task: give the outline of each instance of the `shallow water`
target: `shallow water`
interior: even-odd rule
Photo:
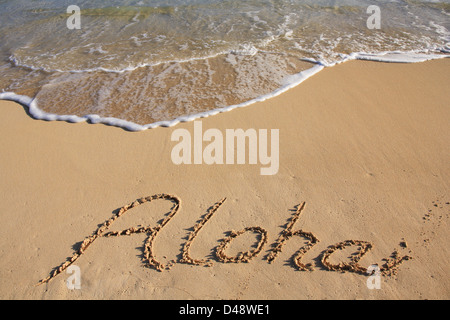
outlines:
[[[40,109],[50,113],[82,116],[92,114],[146,124],[239,104],[273,92],[285,84],[289,77],[312,67],[314,62],[327,66],[349,59],[355,53],[411,52],[429,55],[447,52],[450,39],[450,1],[331,1],[258,0],[242,1],[191,1],[138,1],[10,0],[0,0],[0,90],[34,98]],[[81,10],[81,30],[69,30],[65,24],[70,15],[65,11],[69,5],[77,5]],[[366,22],[371,14],[366,12],[369,5],[378,5],[381,15],[381,29],[369,29]]]

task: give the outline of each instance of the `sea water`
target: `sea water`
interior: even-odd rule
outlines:
[[[296,85],[324,68],[353,59],[362,59],[393,62],[413,62],[444,57],[450,53],[450,1],[386,0],[377,1],[357,0],[130,0],[123,1],[113,0],[0,0],[0,99],[12,99],[30,106],[30,113],[37,118],[51,120],[104,122],[134,130],[139,130],[186,121],[243,106],[275,96]],[[66,26],[73,12],[66,12],[71,4],[80,8],[80,29],[71,29]],[[369,5],[379,8],[380,28],[370,28],[367,21],[373,13],[368,11]]]

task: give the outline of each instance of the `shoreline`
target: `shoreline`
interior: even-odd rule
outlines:
[[[285,84],[272,92],[238,104],[193,114],[181,116],[171,120],[165,120],[147,124],[141,125],[131,121],[112,117],[102,117],[95,114],[91,114],[82,116],[76,115],[62,115],[50,113],[41,110],[33,98],[26,96],[18,95],[13,92],[4,92],[0,93],[0,100],[13,101],[28,107],[28,113],[35,119],[49,121],[65,121],[75,123],[86,122],[94,124],[102,124],[119,127],[129,131],[142,131],[162,127],[171,127],[184,122],[190,122],[196,120],[205,118],[236,109],[246,107],[278,96],[299,85],[304,81],[326,68],[330,68],[346,62],[362,60],[383,63],[419,63],[432,60],[436,60],[450,58],[450,55],[444,53],[440,54],[406,53],[402,52],[382,52],[377,54],[357,53],[353,53],[341,61],[328,65],[324,64],[319,61],[306,60],[314,65],[314,66],[301,72],[287,77]]]
[[[175,126],[130,133],[113,126],[68,123],[59,121],[37,121],[26,114],[27,107],[8,101],[0,101],[4,115],[0,120],[2,181],[0,185],[3,201],[0,216],[0,297],[4,299],[262,299],[446,299],[450,298],[448,232],[450,209],[449,127],[448,88],[450,59],[439,59],[420,63],[405,64],[353,61],[326,68],[301,84],[273,98],[242,108],[201,119],[204,129],[279,129],[279,172],[271,176],[260,176],[260,165],[245,164],[215,165],[175,165],[171,158],[173,132],[179,128],[194,133],[194,121],[180,123]],[[65,285],[69,274],[64,270],[49,282],[35,286],[82,250],[75,262],[81,271],[81,290],[71,290]],[[383,264],[406,256],[410,257],[381,278],[381,289],[370,289],[363,271],[373,264]],[[146,264],[148,256],[167,267],[161,272]],[[299,264],[292,258],[303,246],[308,246]],[[247,263],[235,257],[249,250],[251,258]],[[299,232],[284,241],[282,235],[285,229]],[[150,228],[161,226],[149,245]],[[280,242],[283,250],[269,263],[275,249]],[[349,269],[339,270],[340,262],[350,264]],[[298,268],[303,264],[314,269],[307,271]],[[211,265],[190,262],[197,261],[207,260]],[[109,220],[108,229],[99,231]],[[356,253],[357,265],[351,262]]]

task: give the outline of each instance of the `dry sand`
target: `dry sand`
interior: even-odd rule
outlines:
[[[326,69],[288,92],[267,101],[202,120],[203,129],[280,129],[280,167],[277,175],[260,176],[260,165],[174,165],[171,160],[171,132],[183,127],[193,132],[193,122],[135,133],[103,125],[40,121],[30,118],[23,107],[12,102],[1,101],[0,137],[1,197],[0,226],[0,299],[378,299],[450,299],[449,221],[450,205],[450,156],[449,59],[413,64],[390,64],[354,61]],[[51,281],[36,285],[72,258],[81,271],[81,290],[69,290],[66,285],[68,262]],[[368,290],[365,269],[372,264],[382,265],[381,289]],[[412,257],[391,269],[384,263],[395,252],[397,258]],[[236,254],[255,249],[257,254],[245,264]],[[107,237],[108,232],[133,228],[130,235]],[[291,258],[302,246],[306,252],[298,263]],[[277,255],[271,254],[278,239],[283,249]],[[151,196],[163,193],[173,196],[172,201]],[[118,211],[138,199],[136,207]],[[185,247],[186,240],[195,236],[190,247]],[[107,229],[108,219],[118,217]],[[205,216],[209,219],[193,228]],[[225,202],[211,207],[225,197]]]

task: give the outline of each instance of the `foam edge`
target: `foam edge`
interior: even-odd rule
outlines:
[[[272,92],[242,103],[195,114],[183,116],[171,120],[163,121],[142,125],[129,121],[112,117],[102,117],[95,114],[91,114],[83,116],[71,115],[59,115],[45,112],[38,107],[36,100],[27,96],[15,94],[14,92],[6,92],[0,93],[0,100],[6,100],[13,101],[28,107],[29,113],[34,119],[49,121],[64,121],[74,123],[87,122],[95,124],[103,124],[122,128],[128,131],[136,132],[161,127],[172,127],[183,122],[188,122],[226,112],[230,111],[234,109],[248,106],[257,102],[261,102],[277,96],[298,85],[327,67],[331,67],[335,65],[348,61],[357,60],[365,60],[381,62],[406,63],[414,63],[443,58],[449,58],[450,55],[440,54],[426,54],[395,52],[384,52],[379,54],[359,53],[353,53],[343,60],[330,65],[318,62],[311,68],[285,78],[281,87]]]

